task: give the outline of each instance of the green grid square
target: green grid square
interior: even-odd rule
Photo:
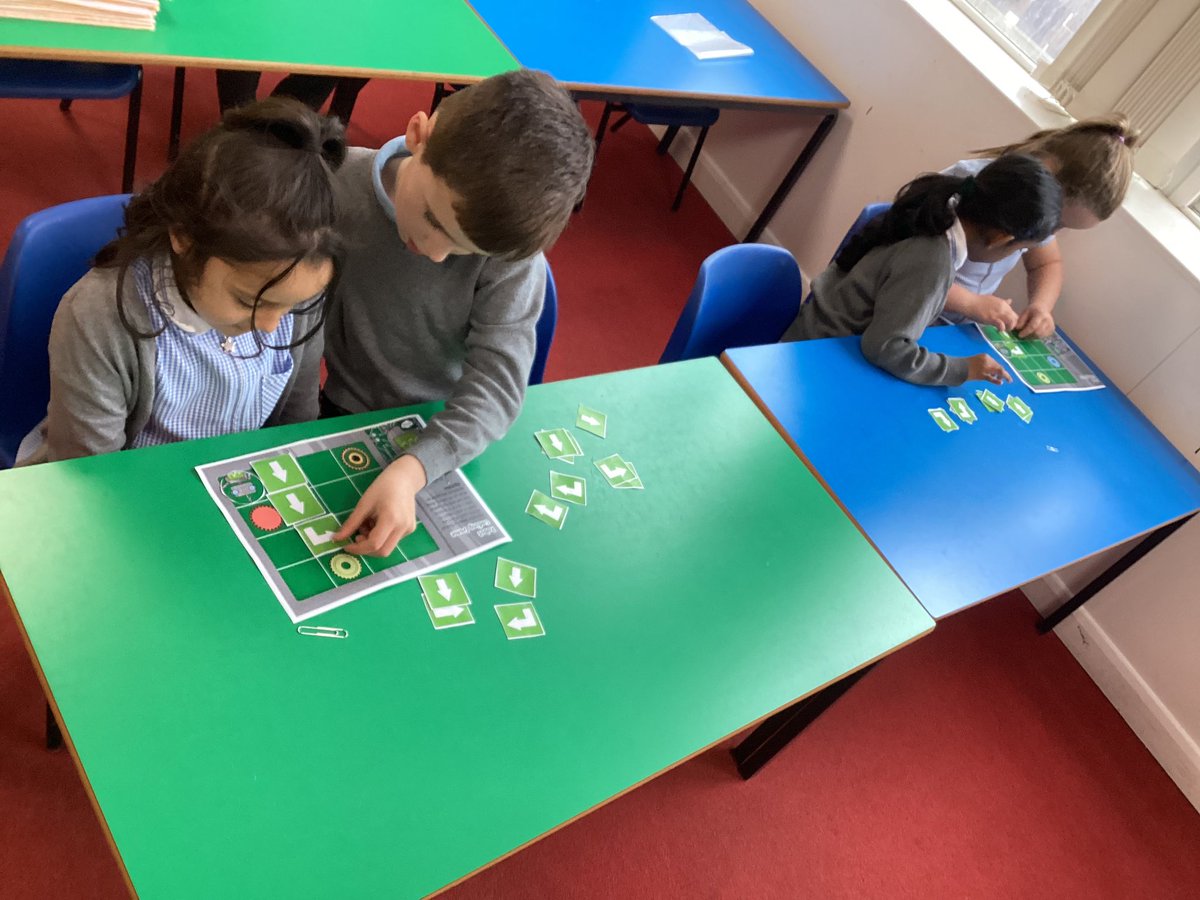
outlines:
[[[381,470],[376,470],[352,475],[350,479],[360,493],[364,493],[367,489],[381,473]]]
[[[350,444],[334,448],[330,451],[334,456],[339,465],[344,471],[346,475],[352,475],[363,472],[378,470],[379,466],[371,450],[365,442],[354,442]],[[348,451],[359,450],[365,457],[367,462],[363,466],[357,467],[350,465],[346,459]]]
[[[406,557],[398,545],[390,554],[385,557],[363,556],[361,558],[373,572],[380,572],[392,567],[400,565],[408,561]]]
[[[310,551],[298,533],[294,529],[290,529],[265,536],[259,540],[260,546],[277,569],[289,566],[312,558]]]
[[[332,481],[314,488],[317,495],[330,511],[334,513],[345,513],[353,510],[360,498],[360,494],[349,479],[340,476],[337,481]]]
[[[344,474],[341,467],[331,452],[327,450],[322,450],[314,453],[298,457],[297,461],[308,480],[313,485],[320,484],[342,478]]]
[[[282,516],[276,511],[270,502],[265,501],[249,506],[237,507],[237,512],[246,523],[252,533],[256,538],[260,538],[266,535],[277,533],[282,526],[282,523],[274,529],[265,529],[261,528],[254,523],[252,516],[255,510],[264,507],[274,513],[278,519],[282,520]]]
[[[302,601],[333,588],[333,584],[330,576],[320,561],[316,559],[279,570],[279,573],[296,599]]]
[[[409,560],[420,558],[439,549],[438,545],[429,533],[423,523],[418,522],[413,533],[402,539],[399,544],[399,548]]]
[[[364,565],[364,558],[344,552],[338,552],[324,555],[318,559],[329,576],[332,583],[339,585],[345,584],[358,580],[371,574],[372,570],[368,565]],[[338,575],[339,569],[342,574]]]

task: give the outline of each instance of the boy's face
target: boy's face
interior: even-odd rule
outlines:
[[[423,153],[435,120],[420,111],[410,121],[406,132],[407,146],[412,155],[400,161],[395,178],[392,197],[395,208],[397,230],[401,240],[410,251],[439,263],[452,255],[484,254],[465,235],[458,223],[453,205],[460,199],[443,180],[437,177],[423,160]]]

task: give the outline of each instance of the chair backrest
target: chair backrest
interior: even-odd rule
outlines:
[[[853,237],[859,233],[866,225],[870,221],[878,215],[890,209],[891,202],[871,203],[864,207],[838,246],[833,255],[830,262],[837,257]]]
[[[831,258],[831,265],[852,238],[860,232],[866,225],[870,221],[878,215],[888,210],[893,205],[889,202],[881,202],[866,205],[842,239]],[[811,301],[813,294],[810,286],[809,292],[806,296],[804,302],[807,303]]]
[[[718,355],[730,348],[772,343],[778,340],[797,315],[801,297],[801,276],[799,267],[789,250],[771,245],[750,243],[733,245],[716,251],[702,263],[692,292],[660,359],[661,363]]]
[[[557,291],[548,259],[546,265],[546,280],[545,293],[542,311],[536,325],[536,349],[528,380],[528,384],[541,384],[543,380],[549,352],[555,332],[557,320]]]
[[[48,337],[55,310],[64,293],[88,271],[94,254],[117,234],[130,195],[114,195],[75,201],[39,211],[25,218],[16,228],[0,269],[0,468],[11,467],[20,441],[45,416],[49,393]]]

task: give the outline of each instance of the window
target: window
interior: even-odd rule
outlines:
[[[1029,67],[1053,62],[1099,4],[1100,0],[965,0],[991,27],[993,31],[1011,44],[1010,53],[1015,50]]]
[[[952,0],[1040,82],[1078,119],[1117,110],[1127,115],[1144,136],[1137,157],[1137,171],[1195,220],[1200,219],[1200,0]]]

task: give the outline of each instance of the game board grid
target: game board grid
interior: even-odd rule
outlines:
[[[383,468],[365,442],[352,442],[342,446],[324,449],[300,456],[291,455],[306,482],[293,488],[308,487],[321,510],[301,520],[285,524],[282,529],[263,534],[250,526],[259,545],[278,545],[286,534],[294,535],[296,545],[283,554],[272,546],[270,551],[264,546],[264,552],[299,602],[330,589],[419,558],[439,548],[422,524],[387,557],[358,557],[363,571],[350,578],[340,578],[330,571],[329,560],[343,548],[337,547],[315,554],[300,535],[299,529],[315,519],[332,515],[340,525]],[[343,461],[342,454],[351,447],[365,451],[369,464],[364,468],[355,468]],[[238,508],[245,518],[254,507],[265,503],[275,506],[269,493],[264,500]],[[280,562],[293,556],[298,557],[290,562]],[[405,545],[410,549],[411,556],[404,553]]]

